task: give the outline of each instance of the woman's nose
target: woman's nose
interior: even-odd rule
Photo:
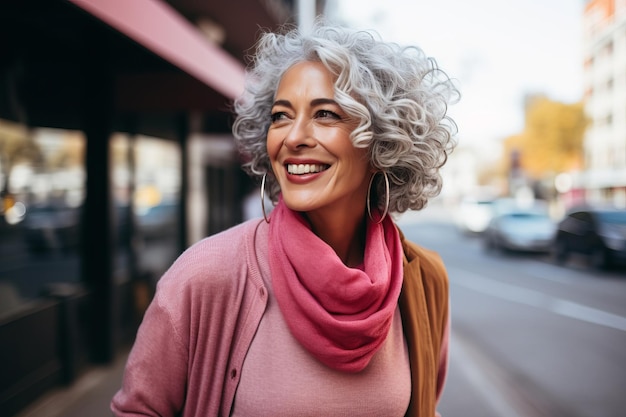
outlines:
[[[305,147],[312,147],[315,145],[315,141],[311,127],[307,120],[304,120],[296,118],[287,132],[283,142],[286,147],[292,150],[296,150]]]

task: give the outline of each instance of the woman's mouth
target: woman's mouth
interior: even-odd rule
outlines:
[[[287,164],[287,171],[289,174],[298,175],[314,173],[318,173],[326,170],[331,166],[324,164]]]

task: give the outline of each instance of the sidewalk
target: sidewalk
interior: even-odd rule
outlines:
[[[121,385],[123,372],[128,352],[122,352],[110,366],[95,366],[82,374],[72,385],[51,390],[20,413],[16,417],[112,417],[109,405],[112,397]]]

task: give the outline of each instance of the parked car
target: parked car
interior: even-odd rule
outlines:
[[[457,212],[455,218],[457,228],[461,233],[468,234],[481,234],[486,228],[493,215],[493,200],[489,199],[481,199],[465,198],[460,204]]]
[[[565,263],[571,254],[575,253],[587,256],[591,265],[596,268],[604,269],[620,263],[626,264],[626,210],[603,208],[581,208],[569,212],[558,224],[554,245],[554,255],[556,262]]]
[[[527,252],[549,252],[556,230],[556,224],[550,217],[547,212],[530,209],[514,209],[494,215],[483,235],[485,247],[490,250],[494,249]]]

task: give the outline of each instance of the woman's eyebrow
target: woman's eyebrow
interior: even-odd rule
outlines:
[[[314,106],[324,105],[325,104],[338,105],[336,101],[334,99],[328,98],[318,98],[311,101],[311,105]]]
[[[293,107],[290,101],[286,100],[284,100],[278,99],[280,100],[276,100],[272,105],[272,107],[278,106],[282,106],[290,108],[294,108]]]

